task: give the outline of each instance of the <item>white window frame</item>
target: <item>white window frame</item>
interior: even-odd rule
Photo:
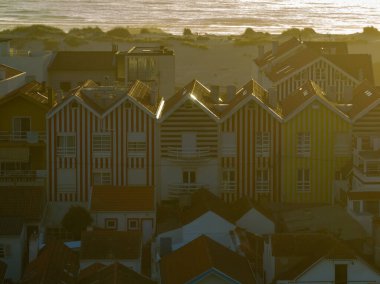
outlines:
[[[185,184],[195,184],[196,182],[197,174],[196,176],[196,171],[192,169],[184,169],[182,172],[182,183]]]
[[[130,231],[139,231],[140,229],[140,220],[137,218],[128,218],[127,221],[127,230]],[[132,222],[136,222],[136,226],[130,226]]]
[[[77,182],[76,169],[68,168],[70,169],[58,169],[57,172],[57,191],[61,193],[71,193],[76,192],[77,188]]]
[[[127,147],[128,151],[128,156],[131,157],[144,157],[146,153],[146,147],[147,149],[146,140],[146,133],[144,132],[129,132],[128,135],[128,143]]]
[[[262,169],[258,169],[256,170],[255,183],[255,191],[258,192],[270,192],[270,173],[268,168],[264,168]]]
[[[112,183],[112,175],[111,170],[107,170],[94,170],[93,175],[93,184],[96,185],[111,185]]]
[[[74,133],[61,133],[57,135],[57,142],[56,151],[58,156],[71,157],[75,157],[76,155],[76,134]],[[69,141],[69,137],[73,139],[73,141]],[[62,142],[62,145],[58,145],[61,143],[59,142]],[[61,141],[60,140],[61,138],[63,140]]]
[[[268,157],[270,156],[271,146],[271,133],[269,132],[256,132],[256,137],[255,141],[256,141],[255,149],[256,157]]]
[[[310,169],[308,168],[300,168],[298,169],[297,170],[297,191],[300,192],[310,192],[311,188],[310,175]]]
[[[228,191],[232,191],[236,189],[236,173],[235,169],[231,168],[232,169],[223,169],[222,172],[222,186],[223,190]]]
[[[311,137],[310,132],[301,132],[297,133],[297,156],[302,157],[310,157],[311,151]]]
[[[105,229],[112,230],[117,230],[118,228],[118,219],[116,218],[105,218]],[[113,222],[113,224],[108,224],[111,222]]]
[[[111,156],[112,148],[112,133],[110,132],[97,132],[92,134],[92,151],[94,156],[99,157],[109,157]]]
[[[31,117],[29,116],[15,116],[13,117],[12,118],[12,136],[13,140],[20,140],[22,141],[27,139],[27,133],[31,131]],[[19,129],[15,129],[20,126],[15,122],[22,119],[27,119],[29,122],[29,126],[27,130]]]

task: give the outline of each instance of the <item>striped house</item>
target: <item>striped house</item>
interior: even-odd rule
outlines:
[[[268,94],[262,87],[252,80],[237,92],[232,88],[227,88],[227,93],[220,92],[214,88],[209,90],[198,81],[194,80],[165,102],[158,123],[160,156],[158,181],[161,194],[161,200],[176,198],[187,195],[200,188],[205,188],[231,202],[243,196],[247,196],[256,199],[278,200],[280,184],[277,178],[281,175],[278,161],[280,150],[280,116],[265,104]]]
[[[315,81],[329,97],[330,101],[343,102],[351,101],[353,88],[360,84],[361,81],[366,79],[374,83],[374,79],[372,67],[371,56],[366,54],[348,54],[344,44],[338,42],[334,43],[328,42],[297,42],[294,38],[281,44],[273,46],[272,50],[259,56],[255,61],[256,75],[259,83],[269,90],[270,96],[271,104],[275,105],[294,92],[309,80]]]
[[[348,208],[352,215],[358,219],[362,219],[362,224],[367,224],[366,230],[371,232],[372,220],[372,216],[379,216],[380,212],[380,206],[379,202],[380,198],[380,90],[367,81],[365,81],[354,90],[351,110],[348,110],[352,120],[353,134],[353,163],[351,183],[348,194]],[[364,223],[363,219],[367,219]]]
[[[280,141],[281,129],[281,117],[271,108],[267,106],[268,98],[268,94],[255,80],[249,80],[237,93],[231,103],[228,110],[220,120],[220,144],[221,148],[219,160],[221,174],[221,192],[225,200],[232,202],[244,196],[257,200],[279,201],[280,193],[280,165],[279,161],[281,153]],[[229,141],[233,141],[234,151],[229,151],[228,144]]]
[[[351,125],[349,117],[327,99],[325,94],[315,82],[309,81],[298,90],[284,100],[277,111],[282,118],[281,135],[281,201],[291,203],[333,203],[334,181],[340,178],[342,169],[351,161]]]
[[[155,117],[161,101],[157,94],[152,94],[146,85],[138,81],[133,85],[129,91],[124,87],[106,86],[99,86],[92,81],[86,81],[83,85],[75,89],[68,95],[62,98],[58,98],[58,102],[50,111],[47,116],[48,172],[48,201],[55,202],[89,202],[91,185],[131,186],[155,186],[155,142],[156,138]]]

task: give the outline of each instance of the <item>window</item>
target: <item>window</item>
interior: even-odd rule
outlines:
[[[31,121],[29,117],[14,117],[13,120],[13,139],[16,140],[25,140],[27,137],[27,131],[28,133],[31,129]]]
[[[96,185],[107,185],[111,184],[112,179],[111,175],[111,171],[109,170],[102,171],[100,170],[98,171],[94,171],[93,176],[93,184]]]
[[[267,169],[260,169],[256,170],[256,192],[266,192],[270,191],[269,182],[269,170]]]
[[[221,152],[223,156],[235,156],[236,154],[236,134],[233,132],[223,132],[221,135]]]
[[[183,183],[188,184],[192,184],[196,182],[196,172],[191,170],[186,170],[182,172],[182,179]]]
[[[1,244],[0,245],[0,258],[5,258],[6,256],[6,249],[5,245]]]
[[[298,133],[297,140],[297,155],[301,157],[309,157],[310,155],[311,148],[310,133],[308,132],[300,132],[302,133]]]
[[[227,190],[227,191],[236,189],[236,174],[234,169],[224,169],[222,173],[222,186],[223,190]]]
[[[113,230],[117,230],[118,226],[118,220],[115,218],[106,218],[105,221],[105,228],[108,229]]]
[[[297,172],[297,191],[310,191],[310,170],[308,169],[298,169]]]
[[[93,136],[92,147],[93,145],[93,155],[99,157],[107,157],[111,156],[112,142],[112,140],[111,133],[94,133]]]
[[[145,137],[147,135],[143,132],[131,132],[129,133],[128,134],[128,156],[139,157],[141,157],[145,155],[146,151],[146,142]]]
[[[57,136],[57,155],[62,156],[75,156],[76,154],[76,138],[75,134],[63,134]]]
[[[139,220],[137,219],[129,219],[128,218],[127,223],[128,230],[139,230],[140,228],[139,224]]]
[[[270,136],[270,132],[256,132],[256,156],[259,157],[269,157],[270,153],[270,147],[271,141]]]
[[[75,192],[76,190],[76,169],[58,169],[57,174],[57,188],[59,192]]]

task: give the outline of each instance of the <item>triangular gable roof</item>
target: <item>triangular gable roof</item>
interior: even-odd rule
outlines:
[[[290,120],[313,102],[318,101],[329,109],[334,112],[343,119],[348,122],[350,122],[349,117],[329,101],[326,99],[326,95],[318,85],[315,82],[308,80],[302,87],[297,90],[291,95],[285,98],[282,102],[279,111],[285,122]]]
[[[164,256],[161,260],[160,265],[161,277],[164,283],[168,284],[181,283],[188,283],[199,277],[203,277],[213,271],[220,275],[223,275],[230,279],[237,281],[242,284],[255,283],[252,271],[246,258],[234,252],[206,236],[203,235],[190,242],[184,246],[169,254]]]
[[[288,40],[278,45],[277,49],[276,51],[272,50],[266,51],[263,55],[258,57],[254,60],[256,64],[260,67],[264,66],[269,63],[278,58],[297,47],[301,45],[300,41],[294,37],[293,37]]]
[[[193,81],[192,81],[174,95],[164,102],[164,104],[159,121],[164,121],[168,117],[185,102],[190,99],[197,105],[202,109],[213,119],[217,122],[220,114],[214,106],[214,104],[211,100],[210,94],[211,94],[210,90],[198,81],[194,79]]]
[[[142,82],[136,81],[128,91],[128,87],[108,86],[100,86],[91,80],[87,80],[83,85],[72,90],[70,94],[64,97],[63,101],[55,106],[49,113],[48,117],[50,117],[74,100],[79,103],[97,116],[102,117],[106,116],[121,104],[128,100],[141,109],[151,117],[155,117],[155,113],[158,111],[160,101],[158,99],[156,105],[151,105],[147,97],[150,93],[150,88]]]
[[[241,108],[245,106],[248,102],[253,101],[269,112],[274,118],[281,122],[281,118],[276,111],[271,108],[268,104],[268,92],[259,84],[254,80],[252,79],[246,83],[236,94],[234,99],[230,103],[229,107],[225,111],[220,121],[222,122],[229,118]]]
[[[353,98],[351,102],[352,106],[348,113],[354,122],[361,118],[367,113],[374,108],[379,105],[380,101],[380,90],[374,86],[373,86],[369,81],[365,80],[353,90]]]
[[[234,215],[236,221],[238,220],[248,212],[252,209],[254,209],[262,215],[270,220],[274,222],[274,220],[272,214],[268,211],[270,210],[265,210],[263,207],[249,199],[249,197],[245,196],[232,203],[231,205],[231,209]]]
[[[32,81],[28,83],[27,83],[15,90],[7,94],[0,99],[0,105],[4,104],[18,97],[21,97],[36,105],[45,109],[49,109],[48,102],[48,98],[43,89],[43,88],[42,84],[36,81]]]

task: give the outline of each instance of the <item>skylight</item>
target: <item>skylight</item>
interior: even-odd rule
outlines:
[[[363,93],[367,96],[370,97],[372,94],[373,93],[369,90],[367,90]]]

